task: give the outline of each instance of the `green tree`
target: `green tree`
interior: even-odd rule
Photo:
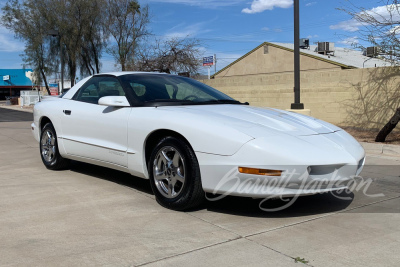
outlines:
[[[9,0],[3,8],[2,24],[6,27],[14,32],[16,36],[25,42],[25,53],[23,57],[24,62],[33,67],[45,84],[48,90],[47,80],[47,76],[56,72],[59,64],[60,46],[62,46],[64,51],[63,56],[65,59],[68,75],[73,86],[78,69],[84,75],[91,75],[100,72],[101,65],[100,59],[108,38],[104,31],[105,27],[104,12],[106,5],[106,0]],[[48,36],[49,30],[57,30],[60,35],[57,39]]]
[[[55,70],[56,67],[51,56],[50,39],[47,35],[46,28],[46,22],[43,18],[33,2],[34,1],[27,1],[20,4],[18,0],[13,0],[6,3],[6,4],[3,8],[2,25],[14,32],[16,37],[24,41],[25,45],[25,54],[22,55],[24,62],[33,68],[36,81],[43,81],[49,94],[50,92],[47,80],[47,75],[51,75]]]
[[[141,7],[137,1],[138,0],[107,0],[106,13],[107,15],[105,28],[114,40],[115,44],[110,46],[107,51],[114,57],[117,63],[121,66],[121,70],[123,71],[127,70],[127,65],[129,60],[135,57],[135,52],[137,51],[139,44],[142,39],[150,34],[147,28],[149,21],[149,10],[148,6]]]
[[[67,0],[39,0],[47,3],[50,7],[42,14],[50,25],[59,32],[61,45],[63,45],[64,55],[66,62],[68,73],[71,80],[71,85],[73,85],[75,80],[76,74],[79,68],[81,75],[92,75],[100,72],[101,65],[100,61],[107,37],[104,33],[103,21],[103,15],[101,11],[105,8],[105,1],[101,0],[77,0],[73,1]]]

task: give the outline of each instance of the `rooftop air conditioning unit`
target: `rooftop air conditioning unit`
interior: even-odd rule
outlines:
[[[326,54],[330,54],[334,53],[335,49],[334,43],[330,42],[318,42],[317,51],[318,53],[322,53],[326,55]]]
[[[366,52],[366,56],[369,57],[374,57],[378,56],[380,52],[380,48],[375,46],[376,47],[367,47]]]
[[[300,39],[300,48],[305,49],[311,48],[310,47],[310,40],[305,38],[301,38],[303,39]]]

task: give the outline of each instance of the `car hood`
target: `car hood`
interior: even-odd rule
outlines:
[[[195,105],[193,106],[186,106],[178,107],[188,112],[192,112],[197,114],[201,114],[207,118],[211,119],[232,127],[254,138],[280,134],[288,134],[294,136],[305,136],[327,134],[336,132],[342,130],[335,126],[317,119],[303,115],[291,112],[268,108],[260,108],[242,105]]]

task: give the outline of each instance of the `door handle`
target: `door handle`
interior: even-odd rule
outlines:
[[[65,114],[66,115],[71,115],[71,110],[63,110],[63,111]]]

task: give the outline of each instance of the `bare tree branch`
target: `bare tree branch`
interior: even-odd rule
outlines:
[[[200,64],[201,53],[200,48],[200,40],[189,38],[170,38],[172,39],[157,40],[154,45],[141,48],[134,62],[130,62],[130,68],[132,69],[144,71],[158,71],[168,73],[174,73],[187,72],[191,74],[197,74]]]

